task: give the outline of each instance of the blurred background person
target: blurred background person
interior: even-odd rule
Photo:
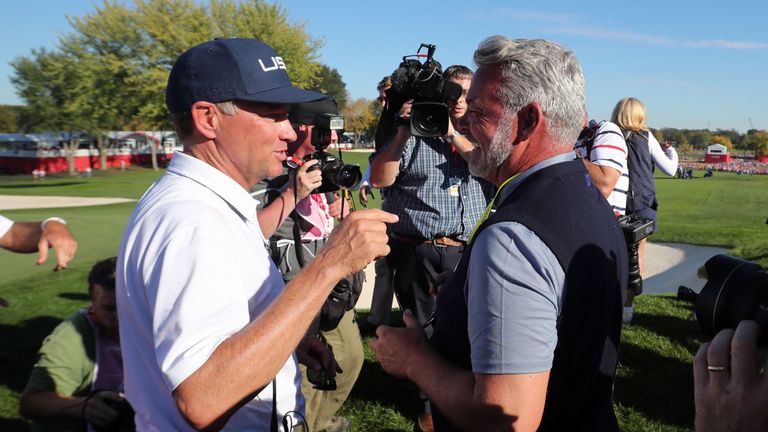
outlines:
[[[32,431],[82,431],[87,426],[89,430],[120,430],[133,426],[133,411],[121,393],[123,386],[123,367],[119,337],[115,292],[115,267],[116,257],[112,257],[94,264],[88,276],[88,290],[91,302],[88,308],[81,309],[57,326],[43,342],[20,402],[20,414],[33,420]]]
[[[394,293],[391,271],[386,259],[379,259],[374,263],[375,273],[375,280],[372,297],[369,316],[358,323],[362,333],[366,335],[373,335],[378,325],[389,325]],[[373,189],[370,185],[370,161],[378,154],[374,151],[369,158],[368,166],[365,172],[359,193],[359,198],[362,205],[367,206],[368,198],[373,193]],[[377,85],[378,96],[377,101],[383,110],[387,102],[387,96],[386,92],[392,85],[392,78],[388,74]],[[379,190],[383,202],[386,198],[386,187]],[[396,128],[389,127],[392,135]],[[380,124],[379,127],[388,127]]]
[[[313,144],[314,118],[323,113],[337,114],[338,108],[334,100],[328,99],[318,102],[293,104],[288,115],[296,134],[296,140],[287,143],[287,156],[300,166],[290,173],[285,169],[283,175],[263,180],[255,186],[253,196],[259,200],[259,221],[265,237],[269,238],[270,252],[286,283],[290,282],[298,273],[325,245],[336,222],[349,214],[350,208],[338,192],[311,193],[322,185],[321,171],[316,167],[317,160],[305,161],[317,150]],[[358,272],[356,277],[347,281],[349,297],[343,296],[342,286],[337,286],[326,301],[326,305],[346,300],[343,310],[332,310],[324,306],[308,330],[308,335],[319,339],[329,346],[342,372],[337,375],[334,370],[321,372],[328,378],[333,378],[334,385],[328,386],[311,382],[309,367],[302,367],[302,392],[305,398],[307,424],[310,431],[340,432],[350,430],[351,424],[346,418],[334,415],[348,397],[362,368],[364,357],[361,335],[354,321],[354,303],[357,297],[351,297],[351,290],[362,290],[362,272]],[[324,148],[339,141],[336,131],[330,130],[330,140],[322,143]],[[296,207],[287,205],[294,202],[293,187],[296,187]]]
[[[458,84],[462,90],[456,101],[446,101],[449,112],[447,133],[442,136],[412,136],[410,127],[411,109],[414,101],[393,97],[392,91],[404,87],[404,83],[394,81],[376,134],[377,154],[371,161],[371,182],[374,187],[387,187],[387,193],[381,209],[398,215],[399,221],[389,227],[391,253],[387,257],[398,302],[402,310],[410,309],[423,326],[435,312],[435,298],[432,290],[439,275],[454,269],[474,227],[495,191],[493,184],[470,173],[468,162],[473,145],[459,130],[458,123],[467,111],[466,97],[472,81],[473,73],[467,66],[454,65],[445,69],[442,79]],[[417,417],[418,430],[432,431],[432,420],[429,404],[425,401]],[[432,326],[426,326],[427,335],[431,336]],[[393,100],[401,101],[402,106],[393,106]]]
[[[663,173],[669,176],[674,176],[677,170],[678,162],[678,156],[676,151],[672,146],[666,145],[662,147],[646,125],[646,112],[645,107],[641,101],[632,97],[627,97],[617,103],[612,113],[611,121],[620,127],[625,138],[628,150],[627,162],[629,174],[629,188],[627,192],[626,209],[626,215],[635,215],[654,220],[654,231],[658,230],[657,214],[658,204],[655,191],[654,176],[654,170],[657,166]],[[635,293],[628,290],[625,304],[624,321],[631,321],[633,310],[633,300]],[[638,245],[638,258],[641,276],[644,270],[644,251],[647,238],[643,238]]]

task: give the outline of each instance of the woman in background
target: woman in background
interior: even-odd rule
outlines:
[[[678,164],[678,155],[673,147],[666,144],[662,146],[646,126],[646,120],[645,107],[641,101],[632,97],[621,99],[613,110],[611,121],[619,126],[624,134],[628,150],[629,189],[627,195],[627,203],[626,214],[648,218],[654,220],[654,231],[658,228],[657,217],[658,203],[656,197],[653,173],[656,166],[668,176],[675,176]],[[636,292],[628,289],[624,310],[624,322],[630,322],[632,318],[634,296],[642,293],[641,289]],[[644,251],[646,239],[639,241],[638,250],[639,269],[642,275],[644,268]]]

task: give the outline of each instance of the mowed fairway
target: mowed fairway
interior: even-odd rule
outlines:
[[[87,303],[86,275],[93,262],[116,253],[122,231],[134,203],[79,208],[0,211],[15,220],[39,220],[52,215],[65,217],[80,244],[77,258],[67,271],[52,273],[53,260],[40,267],[34,265],[35,255],[19,255],[0,251],[0,295],[10,301],[10,308],[0,308],[0,407],[0,431],[28,431],[28,423],[18,416],[18,400],[41,341],[60,320]],[[667,296],[645,296],[638,297],[636,318],[633,324],[624,328],[615,400],[622,430],[691,430],[693,423],[693,398],[690,362],[702,338],[693,322],[687,321],[690,307]],[[713,178],[685,180],[656,177],[660,204],[660,231],[653,236],[653,240],[733,247],[735,253],[768,266],[768,176],[741,176],[717,172]],[[411,430],[411,418],[416,413],[408,383],[390,378],[382,371],[370,350],[366,350],[366,362],[357,386],[341,413],[350,418],[358,431]],[[126,171],[95,172],[93,178],[52,177],[44,181],[18,176],[0,176],[0,194],[92,196],[138,198],[161,173],[136,168]],[[365,170],[368,153],[348,152],[344,162],[360,164]],[[369,207],[379,207],[380,197],[378,190]]]

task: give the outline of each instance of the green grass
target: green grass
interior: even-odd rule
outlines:
[[[18,416],[18,397],[24,386],[36,352],[42,339],[59,321],[87,303],[85,279],[89,268],[98,260],[115,254],[126,221],[134,203],[91,207],[1,211],[15,220],[39,220],[54,214],[66,218],[80,245],[76,259],[66,271],[52,273],[53,259],[41,267],[35,266],[35,256],[0,252],[0,295],[11,302],[11,307],[0,309],[0,407],[0,431],[28,431],[28,423]],[[637,299],[634,323],[623,328],[620,365],[615,386],[615,404],[622,431],[691,431],[693,423],[693,395],[691,359],[702,339],[696,324],[688,320],[691,307],[669,296],[642,295]],[[652,240],[732,247],[732,252],[767,265],[768,177],[749,177],[717,172],[713,178],[687,181],[657,178],[657,187],[661,205],[659,214],[660,230]],[[352,419],[357,431],[411,431],[416,403],[410,383],[389,377],[381,368],[366,345],[366,361],[355,389],[339,413]],[[99,196],[138,198],[159,174],[145,169],[132,169],[125,172],[114,170],[96,172],[93,178],[70,178],[66,176],[52,176],[44,181],[35,181],[25,176],[0,176],[0,194]],[[345,162],[358,164],[365,170],[368,153],[346,153]],[[378,191],[370,206],[377,207],[380,201]]]

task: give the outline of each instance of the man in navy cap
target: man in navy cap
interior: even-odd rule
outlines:
[[[322,99],[326,96],[292,87],[282,58],[261,41],[245,39],[222,39],[199,44],[181,55],[171,69],[165,99],[185,151],[175,154],[166,173],[147,191],[132,214],[122,240],[118,259],[117,292],[123,349],[126,396],[135,409],[138,430],[184,430],[211,428],[230,430],[284,430],[302,421],[303,403],[297,357],[305,364],[332,366],[333,357],[302,336],[337,281],[389,252],[385,223],[395,222],[397,218],[382,211],[355,212],[336,229],[327,245],[287,286],[269,257],[257,217],[257,204],[248,192],[261,179],[280,174],[288,142],[297,138],[288,120],[289,104]],[[285,209],[292,212],[294,193],[285,193]]]

